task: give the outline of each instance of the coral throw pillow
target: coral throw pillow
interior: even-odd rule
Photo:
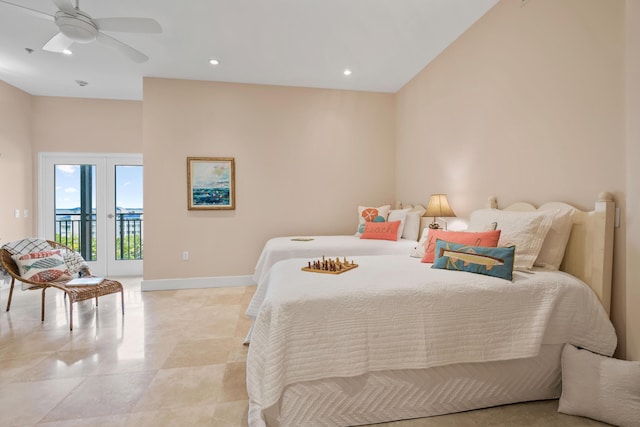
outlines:
[[[496,247],[500,237],[500,230],[487,231],[483,232],[472,232],[450,231],[435,229],[429,229],[427,238],[424,243],[425,250],[425,254],[422,259],[422,263],[434,263],[436,244],[437,239],[443,240],[452,243],[462,244],[472,246]]]
[[[391,221],[389,222],[366,222],[363,233],[360,237],[362,239],[370,239],[387,240],[398,241],[398,229],[402,221]]]
[[[355,236],[359,236],[363,233],[366,222],[382,222],[386,221],[389,214],[390,209],[390,205],[385,205],[378,207],[374,207],[358,206],[358,216],[359,222],[357,231]]]

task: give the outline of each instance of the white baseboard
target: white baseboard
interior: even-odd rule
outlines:
[[[256,285],[251,276],[219,276],[217,277],[187,278],[177,279],[163,279],[143,280],[141,283],[141,291],[172,290],[203,288],[234,287]]]

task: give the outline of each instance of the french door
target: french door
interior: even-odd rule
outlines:
[[[137,154],[95,154],[39,153],[39,203],[38,226],[39,235],[71,247],[82,254],[94,275],[107,276],[129,276],[142,275],[143,237],[142,156]]]

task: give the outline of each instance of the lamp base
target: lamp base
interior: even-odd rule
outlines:
[[[441,228],[439,224],[437,223],[431,223],[427,226],[431,229],[439,229]]]

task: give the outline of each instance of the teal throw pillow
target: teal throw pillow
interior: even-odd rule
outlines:
[[[477,273],[512,280],[515,249],[515,246],[503,247],[494,247],[472,246],[462,244],[452,243],[438,239],[436,242],[435,257],[432,268],[444,269]]]

